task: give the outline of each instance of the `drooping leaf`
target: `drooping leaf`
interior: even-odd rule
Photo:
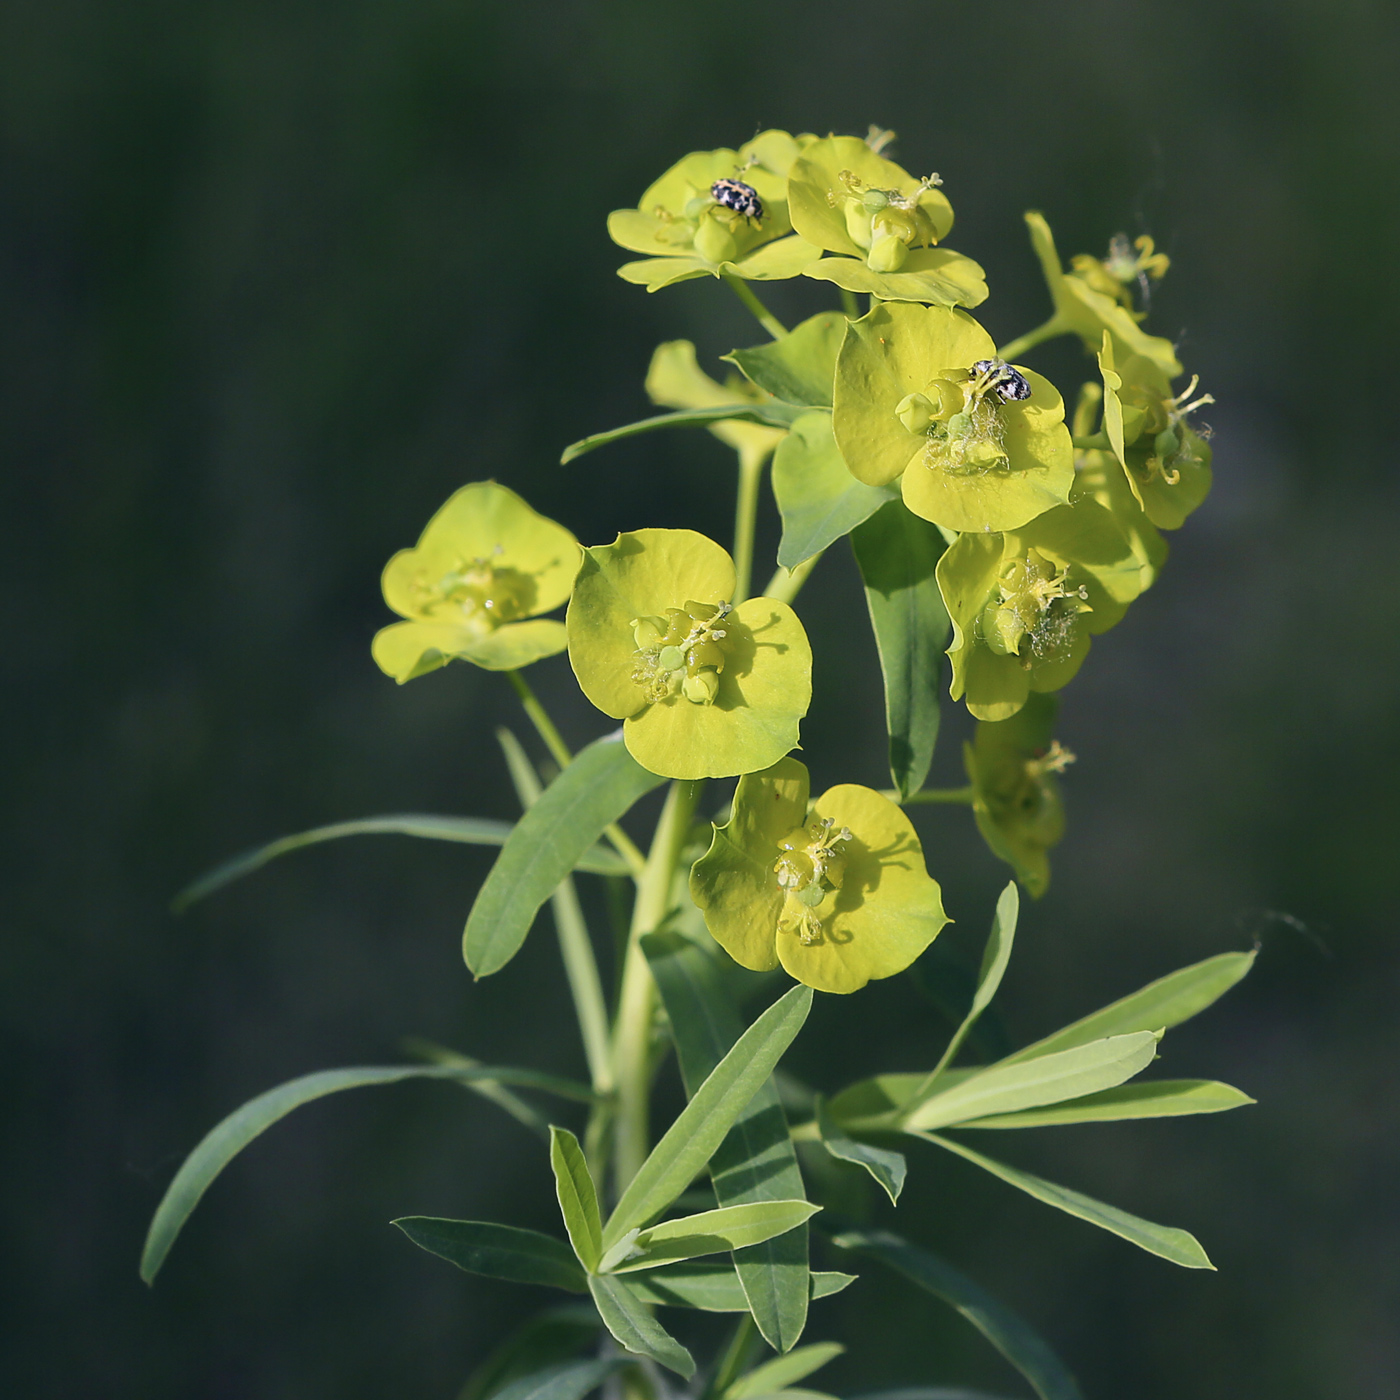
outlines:
[[[624,1357],[610,1357],[601,1360],[575,1361],[548,1366],[517,1379],[493,1393],[495,1400],[580,1400],[601,1385],[608,1376],[629,1363]]]
[[[610,430],[591,435],[568,446],[561,456],[561,465],[567,465],[588,452],[616,441],[661,429],[687,427],[707,427],[726,420],[763,424],[781,428],[787,428],[797,415],[798,410],[778,402],[761,404],[736,402],[732,405],[684,410],[658,415]]]
[[[719,1313],[740,1313],[750,1311],[749,1301],[734,1266],[727,1262],[699,1259],[628,1275],[628,1281],[637,1295],[647,1302]],[[855,1281],[856,1276],[832,1271],[817,1271],[810,1274],[810,1299],[815,1300],[840,1292]]]
[[[1011,1055],[1004,1063],[1015,1063],[1084,1044],[1104,1037],[1144,1030],[1169,1029],[1200,1013],[1243,978],[1252,967],[1256,954],[1252,952],[1220,954],[1157,979],[1132,994]]]
[[[604,1259],[605,1271],[625,1272],[716,1253],[742,1249],[786,1233],[807,1222],[820,1208],[804,1200],[758,1201],[703,1212],[671,1220],[641,1231],[633,1241],[624,1236],[612,1253],[620,1256],[614,1263],[609,1256]]]
[[[695,1365],[690,1353],[655,1321],[648,1311],[646,1305],[626,1280],[610,1275],[589,1275],[588,1285],[605,1326],[621,1346],[629,1352],[649,1357],[688,1380],[694,1375]]]
[[[596,1189],[581,1147],[575,1135],[566,1129],[551,1127],[551,1165],[555,1176],[557,1196],[566,1228],[575,1253],[587,1271],[596,1271],[601,1257],[601,1220]]]
[[[818,1101],[816,1118],[823,1145],[831,1156],[863,1167],[887,1194],[892,1204],[897,1204],[906,1177],[907,1163],[902,1153],[859,1142],[845,1134],[831,1117],[825,1106]]]
[[[526,812],[511,833],[475,901],[464,932],[463,948],[467,966],[480,978],[500,970],[519,950],[542,904],[576,864],[580,854],[593,845],[604,828],[617,820],[642,796],[664,780],[642,768],[627,751],[619,735],[611,735],[584,748]]]
[[[686,1092],[693,1096],[739,1038],[743,1024],[710,956],[677,933],[647,935],[642,944],[669,1017]],[[770,1081],[761,1085],[711,1160],[711,1177],[720,1205],[802,1197],[806,1193],[788,1125],[775,1085]],[[784,1352],[797,1342],[805,1326],[809,1293],[808,1231],[802,1227],[735,1253],[734,1262],[753,1317],[763,1337],[776,1351]]]
[[[777,555],[779,565],[791,571],[844,536],[884,506],[898,500],[898,485],[870,486],[853,477],[838,449],[831,428],[831,413],[826,410],[814,410],[801,414],[775,452],[772,473],[773,492],[784,525]]]
[[[947,546],[939,528],[913,514],[900,500],[891,500],[852,531],[851,542],[864,582],[866,600],[884,677],[890,769],[893,783],[902,801],[921,787],[929,771],[938,734],[940,674],[952,627],[933,571]]]
[[[1025,1378],[1043,1400],[1082,1400],[1082,1394],[1070,1373],[1039,1334],[1015,1311],[939,1257],[887,1231],[850,1232],[835,1238],[838,1246],[881,1261],[960,1312]]]
[[[847,322],[841,312],[822,312],[803,322],[775,341],[753,348],[735,350],[723,358],[736,365],[753,384],[786,403],[803,407],[831,407],[836,363]]]
[[[805,1022],[813,998],[810,987],[795,987],[766,1010],[742,1036],[702,1084],[644,1162],[618,1202],[603,1231],[604,1251],[611,1249],[629,1230],[646,1226],[671,1204],[709,1161],[726,1134],[766,1080]]]
[[[1155,1058],[1160,1033],[1144,1031],[1105,1039],[1026,1062],[992,1066],[919,1103],[903,1120],[908,1130],[928,1130],[998,1113],[1012,1113],[1083,1096],[1120,1085],[1144,1069]]]
[[[263,867],[275,858],[310,845],[345,837],[373,834],[392,834],[477,845],[502,846],[512,831],[511,824],[488,819],[424,814],[391,814],[325,825],[278,839],[226,861],[184,888],[170,904],[176,914],[225,886]],[[583,852],[575,864],[576,870],[609,875],[625,875],[630,872],[620,856],[597,844]]]
[[[414,1243],[466,1271],[487,1277],[558,1288],[582,1294],[587,1288],[584,1272],[567,1245],[562,1241],[535,1231],[489,1222],[468,1221],[426,1217],[403,1217],[392,1222]]]
[[[149,1227],[140,1267],[141,1278],[151,1284],[181,1229],[208,1187],[235,1155],[273,1124],[301,1105],[335,1092],[419,1078],[524,1085],[557,1091],[564,1086],[581,1091],[584,1100],[592,1100],[591,1090],[551,1076],[496,1067],[442,1064],[421,1066],[355,1067],[312,1073],[284,1083],[248,1101],[213,1128],[190,1153],[165,1192]]]
[[[988,1158],[954,1141],[930,1132],[918,1135],[941,1146],[1046,1204],[1115,1234],[1149,1252],[1187,1268],[1214,1269],[1198,1241],[1188,1232],[1179,1228],[1160,1225],[1098,1201],[1091,1197]]]
[[[784,1355],[776,1357],[756,1367],[729,1386],[724,1393],[724,1400],[747,1400],[785,1390],[823,1366],[846,1350],[842,1343],[824,1342],[797,1348]]]
[[[1051,1105],[960,1122],[959,1127],[985,1129],[1019,1128],[1166,1117],[1219,1112],[1254,1103],[1252,1098],[1229,1085],[1208,1080],[1161,1080],[1128,1084]]]

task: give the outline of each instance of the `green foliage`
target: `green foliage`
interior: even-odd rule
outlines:
[[[412,1242],[470,1273],[516,1282],[541,1285],[581,1293],[587,1289],[584,1273],[565,1244],[543,1233],[494,1223],[422,1217],[404,1217],[393,1222]]]

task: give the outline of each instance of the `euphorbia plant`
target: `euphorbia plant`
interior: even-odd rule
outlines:
[[[942,894],[908,810],[924,803],[966,808],[992,851],[1038,897],[1065,824],[1059,778],[1073,757],[1053,736],[1057,699],[1090,647],[1156,579],[1166,553],[1159,530],[1177,528],[1209,490],[1209,449],[1188,416],[1210,399],[1173,391],[1175,348],[1145,331],[1134,290],[1167,269],[1149,240],[1113,240],[1107,260],[1080,255],[1064,270],[1043,217],[1027,215],[1055,311],[1046,323],[1000,350],[968,310],[988,294],[978,265],[942,246],[954,217],[938,176],[913,176],[882,154],[889,132],[862,140],[767,131],[744,146],[686,155],[608,225],[616,242],[646,258],[619,271],[652,291],[705,275],[730,284],[770,337],[732,352],[726,382],[702,370],[689,341],[658,347],[645,386],[666,413],[574,443],[565,461],[631,433],[704,425],[739,454],[733,550],[690,529],[631,528],[587,547],[494,480],[464,485],[384,571],[384,598],[402,617],[374,638],[374,659],[401,684],[456,660],[507,674],[556,769],[548,783],[510,733],[501,742],[524,813],[514,826],[470,817],[373,818],[299,834],[229,863],[190,889],[186,902],[302,843],[384,829],[502,848],[466,919],[466,967],[486,978],[512,959],[548,901],[578,1021],[585,1073],[571,1080],[431,1046],[418,1064],[325,1071],[283,1084],[228,1117],[189,1155],[155,1214],[141,1270],[150,1281],[203,1190],[244,1143],[299,1104],[330,1091],[418,1076],[454,1080],[485,1094],[542,1137],[555,1176],[561,1229],[546,1235],[505,1223],[404,1216],[406,1237],[465,1270],[591,1297],[597,1332],[562,1355],[548,1312],[481,1373],[472,1395],[577,1400],[615,1377],[633,1396],[674,1394],[677,1376],[703,1400],[812,1396],[796,1385],[841,1349],[822,1342],[799,1347],[811,1304],[851,1285],[850,1261],[875,1259],[969,1317],[1046,1400],[1077,1396],[1071,1375],[1026,1323],[920,1241],[830,1220],[811,1153],[859,1165],[895,1208],[911,1175],[905,1152],[923,1143],[954,1153],[1029,1195],[1184,1267],[1211,1267],[1197,1240],[986,1156],[967,1141],[987,1131],[1216,1112],[1250,1100],[1215,1081],[1144,1078],[1166,1031],[1209,1005],[1248,971],[1254,954],[1230,951],[1176,972],[991,1065],[959,1058],[1008,967],[1020,908],[1014,881],[997,901],[974,994],[939,1050],[931,1029],[925,1070],[821,1087],[772,1079],[818,993],[843,996],[909,969],[947,925]],[[891,787],[842,781],[814,798],[797,751],[816,664],[796,604],[810,570],[846,534],[858,560],[885,684]],[[608,998],[573,880],[580,871],[630,885],[630,919],[616,997]],[[604,717],[597,740],[570,754],[522,671],[565,648],[580,689]],[[1067,424],[1061,392],[1020,358],[1060,333],[1078,336],[1098,359]],[[965,752],[966,787],[927,789],[943,686],[979,721]],[[787,330],[757,298],[752,282],[800,278],[841,290],[842,304]],[[768,461],[784,529],[772,578],[753,588],[755,511]],[[692,1355],[687,1311],[737,1314],[733,1340],[717,1357]],[[689,1102],[671,1124],[652,1124],[653,1078],[673,1051]],[[641,797],[670,782],[645,851],[621,825]],[[527,1095],[552,1095],[579,1131],[543,1117]]]

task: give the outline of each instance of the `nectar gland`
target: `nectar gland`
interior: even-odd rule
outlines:
[[[656,703],[677,695],[694,704],[713,705],[719,691],[719,678],[727,658],[725,643],[728,633],[723,624],[733,610],[730,603],[709,604],[688,601],[683,608],[667,608],[665,616],[646,616],[631,620],[635,648],[631,679],[643,689],[649,702]]]
[[[841,888],[847,860],[840,848],[853,838],[849,828],[835,829],[835,821],[829,818],[815,818],[803,826],[796,828],[777,842],[781,855],[772,867],[785,897],[778,921],[778,933],[794,932],[802,944],[811,945],[822,941],[823,925],[817,909],[828,895]]]

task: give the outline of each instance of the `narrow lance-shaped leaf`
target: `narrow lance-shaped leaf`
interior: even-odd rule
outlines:
[[[375,834],[390,834],[476,845],[503,846],[513,829],[510,823],[478,818],[424,814],[390,814],[330,824],[277,839],[224,862],[189,885],[172,900],[172,910],[178,914],[223,887],[258,870],[276,858],[311,845],[346,837]],[[585,872],[612,875],[627,875],[628,869],[621,857],[604,847],[596,845],[582,852],[574,868]]]
[[[668,1221],[641,1232],[633,1240],[628,1232],[603,1261],[604,1271],[625,1272],[758,1244],[803,1225],[820,1208],[804,1200],[760,1201],[708,1211]]]
[[[356,1067],[317,1072],[284,1083],[248,1101],[213,1128],[190,1153],[165,1192],[149,1228],[139,1269],[143,1280],[151,1284],[188,1217],[219,1173],[245,1146],[294,1109],[326,1095],[348,1089],[393,1083],[412,1078],[554,1087],[569,1083],[551,1076],[487,1066],[430,1065],[422,1066]],[[584,1086],[576,1086],[585,1099],[593,1097]]]
[[[819,1099],[816,1118],[823,1145],[832,1157],[863,1167],[887,1194],[892,1204],[897,1204],[906,1177],[907,1163],[903,1154],[896,1151],[879,1148],[855,1140],[843,1133]]]
[[[562,1216],[574,1250],[586,1270],[593,1272],[598,1268],[601,1255],[601,1220],[596,1190],[582,1150],[575,1135],[566,1129],[551,1126],[551,1164],[556,1180],[556,1190]]]
[[[1024,1063],[992,1066],[927,1099],[905,1117],[904,1126],[909,1130],[938,1128],[997,1113],[1010,1113],[1076,1098],[1124,1083],[1154,1060],[1161,1032],[1138,1032],[1130,1035],[1116,1036]]]
[[[471,1273],[516,1282],[549,1286],[580,1293],[586,1291],[586,1278],[576,1258],[562,1241],[535,1231],[493,1223],[425,1217],[405,1217],[392,1221],[413,1243]]]
[[[620,735],[611,735],[582,750],[523,816],[510,835],[478,895],[467,922],[463,942],[465,962],[478,978],[498,971],[518,952],[542,904],[575,866],[580,854],[594,844],[603,829],[623,815],[637,800],[664,780],[639,766],[624,747]]]
[[[943,657],[952,628],[934,572],[946,545],[937,527],[913,514],[901,501],[890,501],[852,531],[852,544],[864,583],[866,599],[884,678],[891,776],[902,800],[921,788],[931,765],[939,727],[939,682]]]
[[[754,1397],[773,1394],[787,1389],[825,1365],[846,1350],[842,1343],[824,1342],[797,1348],[782,1356],[776,1357],[756,1367],[731,1385],[724,1393],[724,1400],[750,1400]]]
[[[1252,967],[1256,954],[1252,952],[1220,954],[1162,977],[1128,996],[1013,1054],[1004,1063],[1015,1063],[1113,1035],[1152,1029],[1169,1029],[1200,1013],[1242,979]]]
[[[731,1263],[698,1259],[628,1275],[628,1280],[636,1294],[647,1302],[719,1313],[741,1313],[750,1311],[750,1304],[735,1268]],[[855,1281],[856,1275],[832,1271],[815,1271],[810,1274],[810,1299],[816,1300],[838,1293]]]
[[[984,1129],[1019,1128],[1168,1117],[1220,1112],[1254,1103],[1253,1099],[1236,1088],[1216,1081],[1196,1080],[1160,1080],[1128,1084],[1047,1106],[1000,1114],[961,1122],[958,1127]]]
[[[850,1232],[834,1239],[838,1246],[881,1261],[960,1312],[1025,1378],[1043,1400],[1082,1400],[1082,1394],[1070,1373],[1039,1334],[1015,1311],[939,1257],[887,1231]]]
[[[627,1351],[647,1356],[688,1380],[694,1375],[695,1365],[690,1353],[651,1316],[642,1300],[626,1280],[610,1275],[589,1275],[588,1285],[603,1322],[613,1336]]]
[[[709,408],[687,409],[652,417],[586,437],[568,446],[560,457],[561,465],[567,465],[588,452],[622,439],[662,429],[686,427],[707,427],[719,422],[736,421],[756,423],[783,428],[787,428],[800,410],[781,403],[754,404],[750,402]]]
[[[810,987],[794,987],[755,1021],[700,1087],[652,1151],[623,1194],[603,1230],[603,1249],[609,1250],[630,1230],[644,1226],[661,1213],[689,1184],[711,1158],[719,1144],[767,1078],[804,1023],[813,1000]]]
[[[920,1133],[922,1137],[941,1146],[1046,1204],[1117,1235],[1145,1250],[1187,1268],[1214,1269],[1198,1241],[1186,1230],[1154,1223],[1080,1193],[990,1159],[956,1142],[933,1133]]]
[[[474,1370],[458,1396],[458,1400],[495,1400],[504,1387],[558,1365],[574,1363],[585,1348],[593,1349],[602,1323],[590,1301],[559,1304],[532,1316],[496,1346]]]
[[[621,1357],[611,1357],[600,1360],[572,1361],[546,1367],[516,1380],[492,1393],[492,1400],[581,1400],[617,1370],[631,1363]]]
[[[642,942],[670,1021],[686,1091],[692,1097],[742,1033],[740,1017],[718,974],[714,959],[680,934],[649,934]],[[711,1177],[720,1205],[800,1197],[806,1193],[787,1121],[772,1080],[762,1084],[712,1157]],[[763,1337],[776,1351],[784,1352],[795,1344],[804,1330],[809,1298],[808,1231],[803,1227],[736,1252],[733,1260],[751,1312]]]

